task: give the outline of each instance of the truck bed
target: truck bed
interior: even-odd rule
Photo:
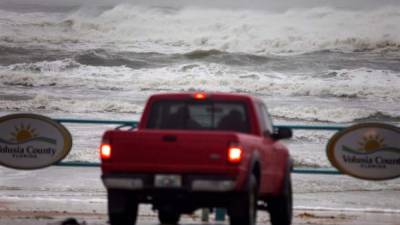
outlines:
[[[229,163],[227,159],[227,150],[231,143],[239,142],[240,136],[246,135],[233,132],[222,132],[218,131],[214,132],[197,131],[151,130],[129,131],[121,131],[115,130],[107,133],[112,149],[112,159],[109,161],[103,161],[102,165],[103,171],[110,173],[120,172],[127,173],[139,173],[143,172],[150,173],[200,173],[227,174],[234,175],[238,173],[240,168],[236,165]],[[114,161],[119,163],[112,163]]]

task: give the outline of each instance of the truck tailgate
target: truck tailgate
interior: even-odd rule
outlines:
[[[125,131],[113,131],[110,136],[110,143],[112,147],[112,156],[110,160],[110,164],[103,162],[103,166],[108,167],[108,170],[128,172],[152,172],[175,173],[194,173],[198,172],[223,173],[233,173],[237,170],[237,166],[233,166],[227,162],[227,150],[230,143],[238,141],[238,135],[231,132],[171,131],[142,130],[129,132]]]

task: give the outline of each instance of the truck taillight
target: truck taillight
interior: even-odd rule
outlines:
[[[103,144],[105,143],[101,144],[100,149],[100,155],[102,159],[109,159],[111,156],[111,146],[108,144]]]
[[[243,151],[241,147],[242,146],[236,145],[230,145],[230,146],[228,150],[228,162],[233,163],[238,163],[240,162],[242,158]]]
[[[195,93],[193,96],[194,99],[197,100],[205,100],[207,98],[207,94],[206,93],[198,92],[199,93]]]

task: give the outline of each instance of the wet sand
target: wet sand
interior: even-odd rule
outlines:
[[[321,211],[317,210],[309,211],[295,210],[294,220],[293,225],[400,225],[400,214],[385,213],[344,212],[328,211]],[[61,225],[63,221],[72,218],[76,219],[79,224],[94,225],[108,225],[107,216],[105,213],[73,213],[65,211],[20,211],[0,210],[0,225]],[[216,221],[212,219],[208,222],[202,222],[198,215],[190,216],[186,215],[182,217],[180,224],[183,225],[195,225],[208,224],[212,225],[223,224],[228,224],[227,220],[224,222]],[[137,225],[158,225],[159,223],[155,215],[149,215],[141,214],[138,218]],[[268,216],[262,211],[258,219],[258,224],[269,224]]]
[[[81,224],[94,225],[107,225],[107,220],[105,191],[99,178],[100,174],[99,168],[83,168],[51,167],[51,168],[35,171],[20,171],[0,168],[0,225],[57,225],[67,218],[76,218]],[[310,175],[293,174],[294,192],[294,225],[353,225],[357,224],[370,225],[400,225],[400,209],[399,205],[400,183],[399,179],[386,182],[371,183],[344,176]],[[149,205],[141,205],[137,225],[158,225],[157,214],[152,211]],[[180,224],[185,225],[210,224],[227,224],[229,223],[214,221],[212,214],[208,223],[201,222],[199,210],[195,214],[183,216]],[[259,210],[258,224],[269,224],[269,215],[265,212]]]

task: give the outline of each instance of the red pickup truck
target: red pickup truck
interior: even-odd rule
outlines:
[[[118,129],[105,131],[100,148],[102,179],[108,194],[108,211],[111,225],[131,225],[136,223],[138,203],[152,204],[158,215],[161,224],[177,224],[182,214],[191,213],[200,208],[210,208],[217,207],[226,208],[232,225],[255,225],[257,209],[265,209],[269,211],[272,225],[290,225],[292,218],[292,200],[291,177],[292,162],[287,149],[279,140],[292,137],[292,131],[286,127],[274,128],[266,107],[260,99],[248,95],[217,93],[175,93],[151,95],[146,105],[137,129]]]

